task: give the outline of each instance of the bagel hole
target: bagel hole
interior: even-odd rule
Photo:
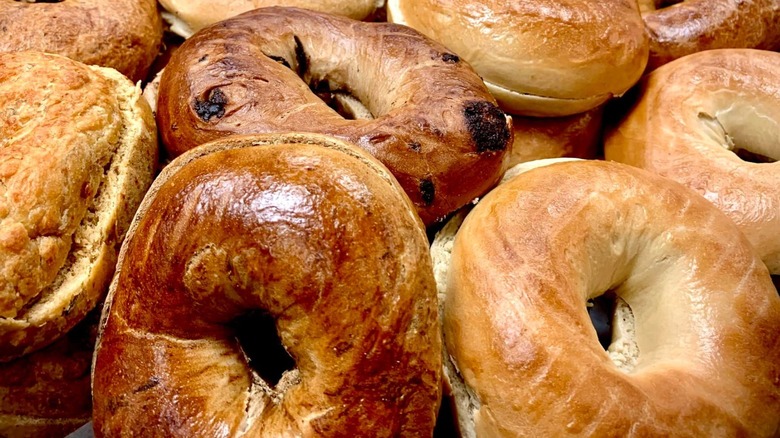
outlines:
[[[749,150],[738,147],[732,150],[738,157],[744,161],[754,163],[773,163],[777,161],[776,159],[757,153],[753,152]]]
[[[254,310],[244,314],[233,321],[231,326],[236,334],[236,338],[240,344],[249,365],[255,372],[270,388],[275,388],[286,372],[295,370],[296,364],[283,345],[279,336],[274,319],[268,312],[260,310]]]
[[[341,89],[331,90],[330,82],[326,81],[315,81],[309,84],[311,91],[329,107],[335,111],[345,119],[350,120],[373,119],[374,116],[362,101],[357,97],[347,90]]]
[[[772,280],[775,287],[779,295],[780,295],[780,275],[771,275]]]
[[[613,292],[609,291],[588,301],[587,310],[593,326],[597,334],[599,342],[605,351],[608,349],[612,342],[613,334],[612,323],[616,306],[617,295]]]

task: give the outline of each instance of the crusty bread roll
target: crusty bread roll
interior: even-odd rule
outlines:
[[[171,23],[171,31],[186,38],[204,27],[251,10],[264,7],[281,6],[303,8],[347,17],[359,20],[367,19],[385,4],[384,0],[215,0],[160,0],[160,4],[170,13],[164,15]]]
[[[389,0],[387,4],[388,20],[407,25],[442,43],[471,64],[481,76],[504,110],[513,114],[537,116],[564,116],[583,112],[596,107],[611,97],[622,95],[640,78],[647,62],[648,42],[635,0],[545,0],[527,1],[511,0]]]
[[[97,436],[191,437],[236,436],[333,436],[358,437],[431,436],[441,397],[441,350],[434,282],[425,230],[412,205],[388,170],[361,149],[345,142],[315,134],[272,134],[260,136],[230,137],[196,148],[173,161],[158,177],[143,202],[125,241],[102,319],[93,372],[94,425]],[[251,361],[274,361],[273,343],[258,346],[262,355],[251,356],[243,339],[265,336],[255,322],[242,331],[236,322],[252,312],[267,314],[274,322],[271,330],[294,361],[275,381]]]
[[[462,434],[465,438],[515,436],[739,436],[774,437],[780,430],[780,350],[776,347],[780,326],[780,302],[767,271],[742,234],[728,218],[695,193],[674,182],[629,166],[599,161],[580,161],[535,168],[507,180],[482,199],[461,224],[448,223],[431,247],[443,316],[443,331]],[[608,351],[602,348],[586,311],[586,301],[609,291],[625,301],[615,318],[630,320],[618,325]]]
[[[677,181],[693,189],[713,203],[735,221],[751,242],[773,274],[780,274],[780,161],[780,97],[780,53],[747,49],[723,49],[702,52],[684,57],[663,66],[645,77],[638,92],[638,100],[625,117],[605,137],[605,158],[646,169]]]
[[[58,56],[32,52],[0,54],[0,147],[0,363],[42,347],[65,333],[89,312],[105,293],[113,271],[119,246],[136,208],[152,179],[157,155],[156,133],[151,113],[138,88],[115,70],[89,66]]]
[[[638,0],[649,38],[650,44],[650,54],[647,70],[653,70],[675,59],[701,51],[728,48],[751,48],[769,50],[780,50],[780,0],[686,0],[679,2],[655,0]]]
[[[163,33],[162,20],[155,0],[107,0],[27,1],[1,0],[0,5],[0,52],[11,52],[33,50],[59,54],[87,64],[114,68],[134,81],[145,79],[148,70],[158,53]]]

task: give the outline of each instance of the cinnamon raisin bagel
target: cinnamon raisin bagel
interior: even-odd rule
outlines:
[[[648,44],[636,0],[537,0],[533,1],[479,0],[387,0],[388,20],[407,25],[443,44],[472,65],[481,76],[504,110],[513,114],[550,117],[572,115],[597,107],[613,96],[622,95],[639,80],[647,62]]]
[[[134,81],[142,80],[158,53],[163,33],[162,22],[155,0],[94,0],[36,1],[0,0],[0,52],[11,52],[33,50],[59,54],[87,64],[114,68]]]
[[[504,170],[511,138],[510,123],[473,69],[445,48],[406,27],[384,23],[366,23],[295,8],[264,8],[242,14],[205,29],[188,39],[173,55],[161,78],[158,102],[157,121],[165,147],[174,156],[206,142],[233,134],[303,131],[330,135],[355,143],[379,159],[397,178],[426,224],[434,222],[476,198],[496,184]],[[310,87],[323,94],[347,92],[363,103],[375,118],[367,120],[348,120],[327,105]]]
[[[152,179],[157,155],[156,133],[151,113],[138,88],[115,70],[88,66],[60,56],[34,52],[0,53],[0,148],[0,363],[15,358],[48,344],[65,333],[87,314],[105,294],[113,271],[120,243],[134,213]]]
[[[636,104],[616,127],[607,133],[605,141],[605,158],[646,169],[677,181],[693,189],[717,206],[736,222],[754,246],[773,274],[780,273],[780,195],[777,188],[780,184],[780,101],[780,53],[745,49],[721,49],[693,54],[665,65],[643,79]]]
[[[438,269],[445,271],[438,290],[443,296],[443,331],[459,403],[460,424],[464,437],[543,436],[733,436],[774,437],[780,430],[780,352],[777,335],[780,331],[780,303],[767,270],[742,234],[729,219],[699,195],[674,182],[633,167],[599,160],[553,164],[521,173],[490,192],[470,211],[449,248],[433,244],[446,251],[432,253]],[[622,316],[629,319],[606,352],[600,344],[587,312],[587,300],[609,292],[626,302]]]
[[[312,133],[225,138],[193,150],[170,163],[156,180],[142,204],[125,241],[103,315],[93,370],[94,425],[97,436],[191,437],[234,436],[431,436],[440,400],[441,350],[434,282],[425,230],[413,207],[389,172],[368,154],[347,143]],[[292,364],[273,380],[261,368],[274,359],[270,342],[248,349],[247,342],[263,335],[256,319],[246,317],[260,313],[272,317],[273,337],[277,335]],[[258,351],[254,358],[244,352]]]
[[[384,5],[384,0],[217,0],[160,0],[160,4],[171,14],[172,25],[171,30],[175,33],[187,38],[197,31],[207,26],[251,10],[266,7],[277,6],[298,7],[347,17],[358,20],[362,20],[368,18]]]
[[[647,70],[653,70],[675,59],[701,51],[726,48],[750,48],[770,50],[780,49],[780,0],[690,0],[680,1],[658,0],[638,0],[648,34],[650,45],[650,55]]]

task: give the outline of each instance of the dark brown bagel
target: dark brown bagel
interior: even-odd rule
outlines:
[[[200,31],[176,50],[161,79],[157,119],[164,145],[173,156],[209,141],[229,135],[263,132],[316,132],[345,139],[367,150],[389,168],[409,196],[426,224],[432,223],[478,197],[497,183],[504,169],[511,138],[510,124],[481,80],[468,65],[439,44],[406,27],[384,23],[367,23],[294,8],[263,8],[240,15]],[[375,118],[371,120],[347,120],[330,108],[309,87],[328,92],[339,90],[351,93],[362,101]]]
[[[134,81],[145,79],[148,70],[158,53],[163,33],[162,20],[155,0],[98,0],[34,1],[0,0],[0,52],[11,52],[34,50],[62,55],[87,64],[114,68]]]
[[[350,437],[431,436],[440,400],[441,349],[433,274],[424,229],[409,200],[387,170],[365,152],[342,141],[318,135],[288,134],[226,138],[196,149],[172,162],[155,181],[128,233],[104,311],[95,358],[93,377],[94,424],[97,436],[270,436],[339,436]],[[280,340],[295,362],[296,369],[284,372],[276,386],[249,366],[233,323],[252,310],[267,312],[275,321]]]

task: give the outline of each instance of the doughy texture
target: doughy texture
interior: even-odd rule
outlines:
[[[173,55],[162,76],[159,91],[157,119],[164,145],[173,156],[209,141],[230,135],[266,132],[314,132],[342,138],[360,146],[381,161],[399,181],[425,223],[431,224],[473,200],[495,185],[503,172],[511,141],[511,124],[475,72],[446,48],[406,27],[384,23],[368,23],[291,8],[268,8],[252,11],[211,26],[186,41]],[[325,94],[344,92],[357,97],[374,116],[371,120],[349,120],[330,108],[312,89]]]
[[[769,50],[780,50],[780,0],[686,0],[668,7],[658,8],[653,0],[640,0],[640,7],[650,41],[650,56],[647,69],[653,70],[675,59],[701,51],[728,48],[751,48]]]
[[[62,57],[34,52],[0,54],[0,213],[0,362],[40,347],[67,331],[91,309],[104,292],[111,274],[119,242],[143,193],[150,182],[156,157],[156,138],[148,106],[140,100],[140,91],[117,71],[89,67]]]
[[[443,314],[445,345],[470,395],[464,414],[473,428],[469,436],[555,436],[563,433],[586,436],[776,436],[780,426],[780,352],[777,335],[780,329],[780,302],[767,271],[733,223],[704,199],[678,184],[638,169],[614,163],[592,161],[555,164],[521,173],[490,192],[470,212],[452,243]],[[599,343],[586,309],[587,300],[610,290],[627,303],[634,317],[638,356],[628,372],[619,369]]]
[[[433,275],[424,228],[405,195],[386,169],[360,149],[337,140],[309,134],[233,137],[198,148],[172,162],[160,175],[140,209],[123,249],[104,313],[93,369],[94,420],[97,436],[340,436],[431,436],[441,397],[441,349]],[[262,311],[272,316],[282,344],[295,362],[295,369],[284,372],[277,384],[248,365],[248,360],[268,361],[263,355],[246,358],[233,321],[252,311]],[[254,336],[255,325],[242,334]]]
[[[646,77],[639,90],[639,99],[624,119],[605,138],[605,158],[643,168],[675,180],[693,189],[714,204],[735,221],[751,242],[772,273],[780,273],[780,193],[777,189],[780,181],[780,107],[780,53],[745,49],[725,49],[696,53],[663,66]]]
[[[384,4],[384,0],[216,0],[161,0],[160,4],[174,16],[174,23],[172,28],[176,33],[186,37],[209,25],[257,8],[277,6],[296,7],[343,16],[358,20],[366,19]]]
[[[33,50],[59,54],[87,64],[114,68],[134,81],[142,80],[158,53],[163,33],[162,22],[155,0],[69,0],[53,3],[34,3],[12,0],[0,0],[0,52],[10,52]]]
[[[511,113],[538,116],[563,116],[582,112],[594,108],[612,96],[620,96],[638,81],[645,67],[648,54],[647,40],[636,2],[631,0],[558,0],[514,1],[498,0],[389,0],[388,17],[390,21],[410,26],[449,48],[471,64],[484,79],[504,109]]]

